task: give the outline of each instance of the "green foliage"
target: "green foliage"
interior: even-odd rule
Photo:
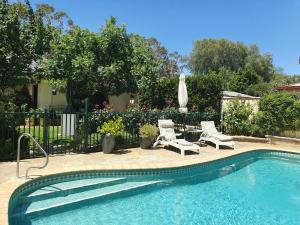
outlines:
[[[131,77],[131,60],[133,52],[132,46],[125,27],[124,25],[120,26],[121,27],[117,26],[115,17],[111,17],[107,22],[105,26],[102,30],[97,39],[99,51],[97,56],[99,61],[98,69],[100,74],[100,86],[102,82],[105,84],[105,90],[107,90],[109,94],[114,95],[118,95],[124,92],[131,92],[134,88],[134,80],[132,75]]]
[[[276,135],[280,135],[287,131],[295,131],[300,130],[300,124],[299,120],[300,116],[300,97],[295,94],[287,93],[274,93],[263,96],[260,101],[260,111],[254,115],[250,107],[241,102],[234,102],[230,104],[224,115],[224,127],[225,131],[231,134],[246,135],[263,136],[267,134]]]
[[[185,67],[185,58],[181,56],[178,52],[169,53],[167,49],[163,46],[161,44],[157,39],[152,37],[153,38],[151,38],[147,40],[155,57],[155,60],[158,62],[159,66],[158,76],[161,77],[177,77],[180,75],[180,71]]]
[[[72,104],[71,100],[75,97],[82,99],[89,95],[93,94],[96,90],[97,72],[97,57],[94,51],[97,46],[96,38],[95,34],[87,30],[83,30],[77,27],[73,29],[73,31],[52,42],[51,47],[51,53],[48,58],[45,58],[43,62],[43,74],[46,79],[51,80],[58,80],[62,83],[66,83],[66,87],[67,100],[70,106]]]
[[[267,95],[261,98],[260,102],[260,106],[261,114],[259,117],[258,122],[261,126],[265,128],[266,132],[269,134],[278,134],[280,131],[288,129],[295,130],[300,129],[298,121],[300,117],[300,97],[295,94],[291,93],[286,93],[275,93]]]
[[[155,57],[155,55],[147,39],[138,35],[131,35],[130,38],[133,49],[133,55],[131,60],[132,62],[131,73],[136,82],[135,83],[134,90],[137,91],[139,99],[139,103],[142,108],[150,108],[154,105],[156,97],[155,94],[157,86],[158,80],[157,74],[159,73],[160,66],[159,62]]]
[[[110,120],[106,122],[104,122],[102,126],[98,128],[98,132],[102,134],[109,134],[113,136],[121,136],[124,130],[124,128],[123,119],[121,117],[117,117],[115,118]]]
[[[186,82],[188,93],[189,98],[188,105],[189,110],[194,111],[198,111],[203,112],[207,110],[212,110],[218,112],[220,109],[220,102],[222,91],[222,80],[220,76],[212,72],[206,76],[186,76]],[[152,109],[156,108],[161,109],[165,108],[172,107],[178,108],[178,88],[179,78],[161,78],[154,88],[155,88],[154,93],[146,90],[140,93],[139,100],[142,106],[147,106],[146,109]],[[143,99],[151,99],[151,105],[148,101],[148,104],[142,104],[147,101]]]
[[[30,68],[28,67],[33,59],[31,54],[32,52],[31,37],[29,36],[30,32],[30,24],[22,24],[20,20],[17,12],[10,6],[6,0],[2,0],[0,3],[0,35],[1,39],[0,44],[0,88],[4,91],[7,87],[11,87],[18,84],[26,82],[30,79]]]
[[[7,112],[17,112],[18,110],[18,108],[14,103],[10,102],[7,103],[7,102],[0,101],[0,120],[1,126],[2,126],[10,130],[13,130],[15,127],[16,122],[15,115],[12,113],[4,113]]]
[[[13,147],[13,140],[9,138],[7,139],[0,139],[0,147],[1,145],[0,152],[0,161],[7,160],[7,159],[11,159]]]
[[[158,111],[156,110],[144,112],[138,111],[131,111],[122,113],[112,112],[105,110],[100,110],[89,114],[89,128],[91,133],[96,132],[97,128],[102,126],[106,121],[113,120],[117,117],[122,117],[123,122],[125,130],[129,132],[135,131],[138,132],[138,127],[142,124],[148,124],[157,125],[158,120],[162,118],[171,119],[176,123],[181,124],[183,123],[183,115],[177,111],[179,109],[175,109],[169,108],[171,109],[166,109],[162,111]],[[219,114],[214,111],[207,111],[202,113],[196,112],[190,112],[186,114],[186,123],[193,125],[199,125],[200,121],[209,121],[213,120],[217,123],[219,122],[220,118]]]
[[[236,100],[229,103],[228,107],[224,113],[223,126],[226,133],[237,135],[248,135],[252,134],[252,125],[250,116],[254,114],[250,106],[243,101]]]
[[[140,137],[148,138],[153,139],[157,136],[158,132],[158,131],[157,127],[149,124],[144,124],[140,129],[139,131]]]
[[[214,71],[218,73],[222,68],[231,71],[239,73],[242,70],[250,71],[256,75],[260,77],[265,81],[269,81],[271,77],[274,73],[274,67],[272,63],[272,58],[269,54],[262,55],[260,52],[258,47],[254,45],[252,46],[247,46],[239,42],[234,42],[224,39],[203,39],[195,42],[194,48],[191,54],[189,64],[193,72],[198,75],[205,74],[209,73],[209,71]]]
[[[206,76],[191,76],[186,78],[189,99],[188,103],[188,107],[190,110],[202,112],[206,111],[210,111],[212,110],[218,112],[220,111],[220,101],[222,93],[222,78],[213,72],[211,72]]]
[[[221,76],[223,83],[223,89],[250,94],[260,95],[270,92],[270,85],[266,92],[258,84],[265,82],[268,83],[274,78],[275,69],[272,60],[272,56],[268,54],[261,54],[258,47],[254,45],[247,46],[239,42],[233,42],[223,39],[215,40],[217,39],[205,39],[196,41],[190,58],[189,65],[195,75],[203,75],[208,74],[212,71]]]
[[[259,82],[259,83],[251,85],[247,88],[245,92],[250,95],[254,96],[258,96],[260,97],[270,93],[274,92],[274,86],[277,86],[272,82],[270,83],[266,82]]]
[[[228,82],[228,86],[229,90],[242,93],[245,93],[249,87],[249,86],[254,85],[258,83],[260,78],[256,75],[255,71],[254,71],[251,69],[245,68],[247,69],[244,69],[238,73],[235,73],[231,78],[230,76],[230,81]]]
[[[160,109],[168,108],[173,107],[178,108],[178,96],[177,98],[178,92],[178,87],[179,81],[178,77],[170,78],[164,77],[160,79],[157,85],[157,94],[154,96],[156,97],[155,104],[153,107]]]
[[[192,52],[189,64],[193,72],[198,75],[203,74],[207,74],[211,70],[217,72],[223,67],[232,71],[238,71],[245,66],[245,59],[247,56],[247,47],[241,43],[237,42],[237,43],[233,42],[223,39],[218,40],[216,39],[205,39],[203,40],[197,40],[194,45],[194,48]]]
[[[0,97],[0,101],[11,102],[11,103],[13,102],[16,106],[20,107],[24,104],[26,104],[29,106],[33,105],[32,104],[32,99],[28,89],[25,85],[20,88],[21,89],[17,89],[13,92],[15,93],[11,93],[7,95],[5,95]]]
[[[178,78],[177,78],[180,72],[180,67],[183,63],[183,58],[176,52],[169,54],[167,50],[154,38],[147,39],[138,35],[131,35],[131,41],[133,46],[132,73],[136,80],[137,90],[141,108],[146,109],[173,107],[177,105],[177,100],[175,100],[175,95],[177,95]]]
[[[16,105],[10,102],[4,102],[0,101],[0,130],[3,132],[0,132],[0,161],[4,160],[11,159],[14,153],[15,148],[14,150],[13,146],[16,146],[16,141],[17,141],[16,137],[18,137],[18,132],[16,131],[16,127],[20,119],[16,119],[16,115],[12,112],[16,112],[18,108]]]

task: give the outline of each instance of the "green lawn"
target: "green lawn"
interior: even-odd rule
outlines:
[[[61,126],[49,126],[48,131],[48,142],[50,146],[63,146],[59,148],[80,148],[81,144],[82,146],[84,142],[84,140],[80,138],[76,140],[76,137],[72,136],[61,136]],[[28,133],[32,135],[40,144],[44,144],[44,127],[42,126],[35,126],[29,127],[21,126],[17,128],[20,132],[21,133]],[[122,136],[116,138],[117,144],[122,146],[123,145],[127,146],[133,144],[137,142],[137,138],[136,135],[134,135],[128,132],[123,132]],[[96,147],[102,144],[102,135],[99,133],[92,133],[88,135],[88,138],[87,142],[89,147]],[[34,146],[34,145],[32,141],[30,141],[30,146]]]
[[[40,126],[29,127],[21,126],[19,128],[20,133],[28,133],[32,135],[33,137],[41,142],[43,142],[44,132],[44,127]],[[49,140],[51,141],[61,139],[61,126],[50,126],[48,129]]]

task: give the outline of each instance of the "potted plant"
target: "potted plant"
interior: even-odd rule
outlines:
[[[108,154],[106,153],[111,153],[115,146],[115,137],[118,136],[122,135],[122,133],[124,130],[124,126],[123,121],[121,117],[117,117],[115,118],[103,123],[103,124],[100,129],[100,127],[98,127],[98,132],[99,132],[104,135],[103,139],[102,146],[103,153]]]
[[[157,127],[149,124],[146,124],[142,126],[139,131],[140,137],[140,147],[143,149],[149,149],[153,145],[153,141],[154,139],[157,135],[158,131]]]

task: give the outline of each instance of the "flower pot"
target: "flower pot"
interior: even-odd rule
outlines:
[[[102,147],[103,153],[106,154],[111,153],[113,150],[115,146],[115,137],[109,134],[106,134],[103,138]]]
[[[148,137],[140,137],[140,147],[143,149],[150,149],[152,147],[153,143],[152,144],[152,139]]]

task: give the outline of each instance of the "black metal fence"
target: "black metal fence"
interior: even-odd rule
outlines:
[[[0,161],[13,160],[16,158],[17,144],[17,140],[20,134],[25,133],[31,134],[43,147],[48,154],[65,154],[71,152],[86,153],[98,151],[102,151],[102,135],[97,132],[97,128],[105,122],[117,116],[122,117],[125,128],[121,136],[116,137],[116,149],[122,149],[139,146],[139,127],[147,123],[157,125],[158,119],[172,119],[175,123],[177,129],[183,129],[183,123],[198,126],[202,120],[214,120],[217,124],[220,118],[217,114],[192,112],[184,116],[177,112],[137,112],[117,113],[105,111],[93,112],[80,112],[69,114],[53,110],[50,111],[46,110],[42,113],[10,112],[0,113]],[[21,157],[26,158],[39,157],[41,154],[33,142],[25,138],[21,143]],[[185,137],[190,140],[195,140],[199,138],[197,135],[189,134]]]

